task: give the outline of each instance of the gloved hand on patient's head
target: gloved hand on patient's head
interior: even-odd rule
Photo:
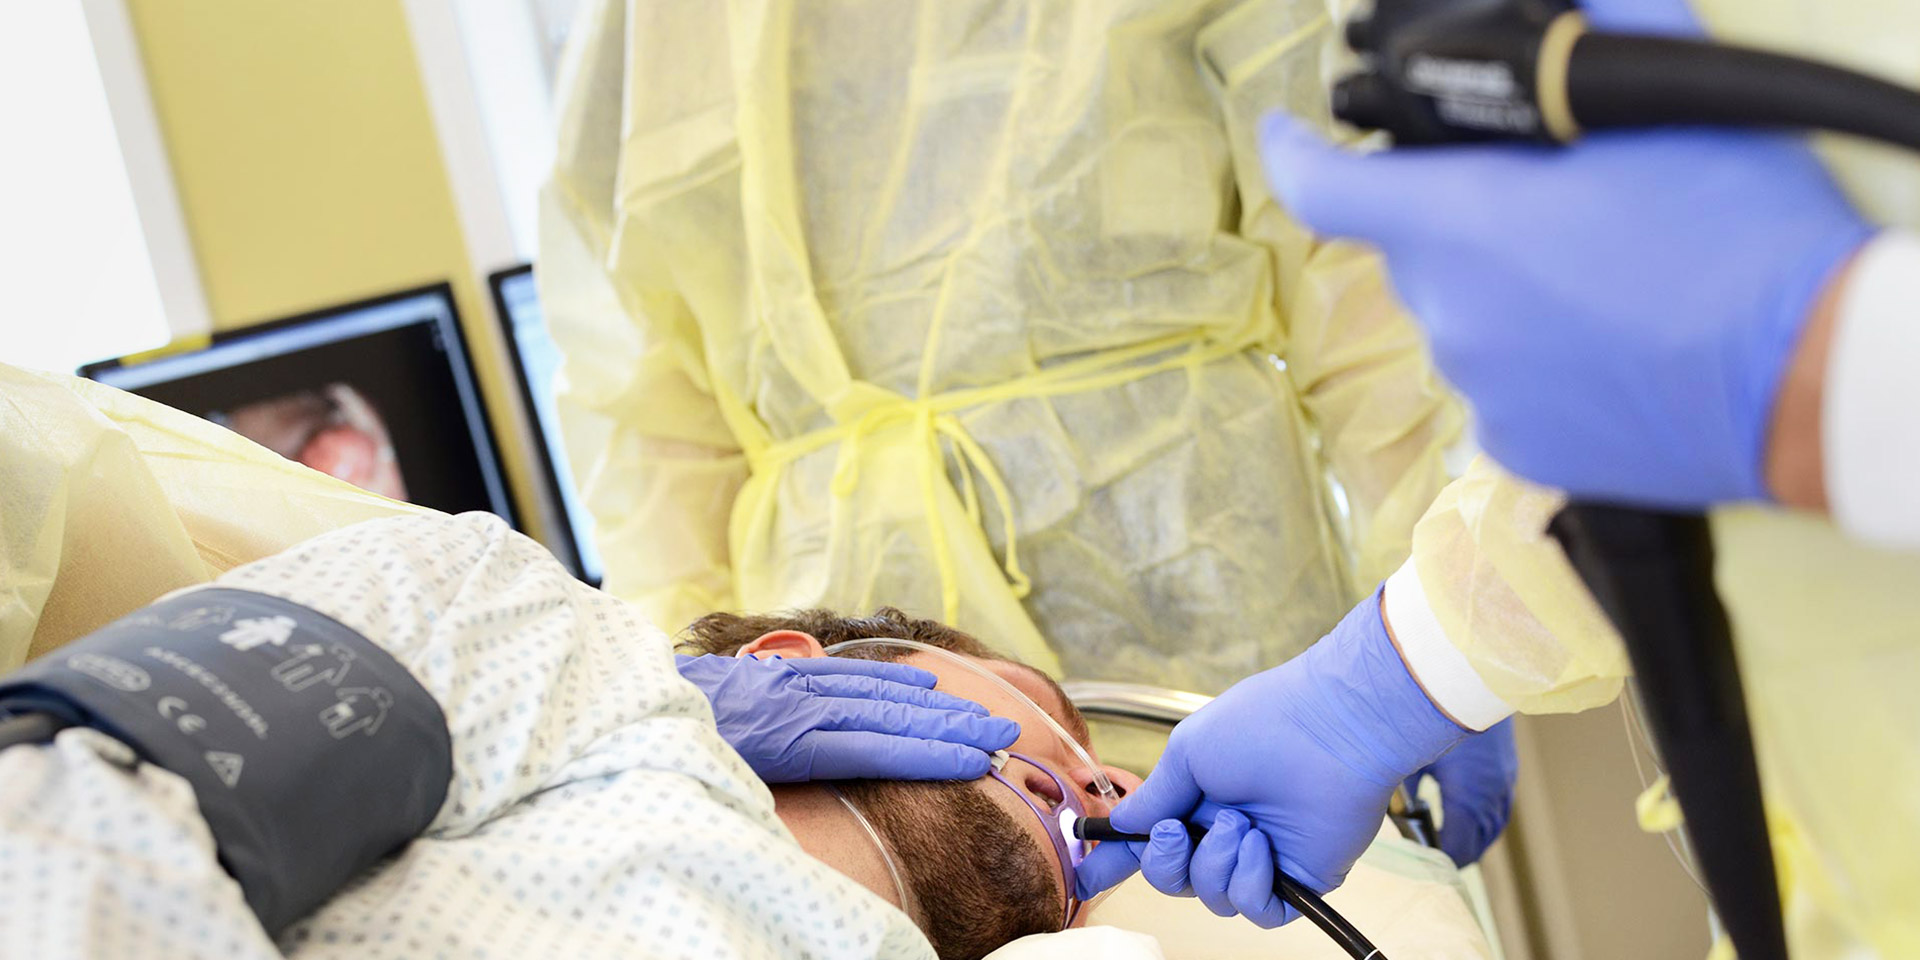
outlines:
[[[1409,791],[1417,792],[1421,778],[1431,775],[1440,787],[1442,821],[1439,833],[1440,847],[1461,868],[1476,863],[1502,832],[1509,818],[1518,766],[1510,717],[1482,733],[1470,736],[1406,782]]]
[[[1237,684],[1177,726],[1159,763],[1138,790],[1114,807],[1112,826],[1127,832],[1151,834],[1150,843],[1103,843],[1086,858],[1077,874],[1083,899],[1125,880],[1136,868],[1162,894],[1197,897],[1218,916],[1244,915],[1262,927],[1275,927],[1299,916],[1274,893],[1275,866],[1322,895],[1339,886],[1381,827],[1391,793],[1405,778],[1432,764],[1469,733],[1438,710],[1409,673],[1387,633],[1377,593],[1365,600],[1306,653]],[[1196,848],[1180,821],[1194,822],[1210,829]]]
[[[848,779],[967,780],[985,776],[990,768],[989,752],[1009,747],[1021,734],[1017,722],[992,715],[980,704],[934,690],[934,674],[903,664],[842,658],[760,659],[748,653],[738,657],[676,655],[680,675],[700,688],[712,704],[720,733],[766,783]]]

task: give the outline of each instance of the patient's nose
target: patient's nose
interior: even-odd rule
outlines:
[[[1125,797],[1139,787],[1144,782],[1142,778],[1125,769],[1110,765],[1102,765],[1103,769],[1119,796]]]
[[[1099,786],[1092,771],[1083,767],[1074,771],[1073,778],[1091,815],[1102,816],[1110,812],[1112,804],[1101,795]],[[1127,771],[1110,765],[1102,765],[1101,769],[1105,774],[1119,797],[1124,797],[1140,785],[1142,779]]]

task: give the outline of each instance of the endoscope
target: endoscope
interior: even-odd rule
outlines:
[[[1274,889],[1276,894],[1336,942],[1355,960],[1387,960],[1387,956],[1376,947],[1355,927],[1312,890],[1276,867]],[[1073,835],[1081,840],[1144,843],[1151,841],[1150,835],[1127,833],[1114,829],[1107,817],[1090,817],[1074,822]],[[1195,846],[1207,833],[1207,828],[1188,822],[1185,826]]]
[[[1920,93],[1837,66],[1700,39],[1591,31],[1573,0],[1376,0],[1370,15],[1347,23],[1344,38],[1367,66],[1333,88],[1333,116],[1356,127],[1388,131],[1397,147],[1497,140],[1569,145],[1589,131],[1675,124],[1832,131],[1920,150]],[[1713,583],[1714,549],[1706,516],[1575,502],[1549,528],[1625,641],[1650,729],[1673,783],[1714,906],[1741,958],[1781,960],[1787,956],[1776,876],[1731,628]]]

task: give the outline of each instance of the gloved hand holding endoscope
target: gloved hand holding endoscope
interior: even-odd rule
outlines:
[[[1439,368],[1476,405],[1485,449],[1514,472],[1583,497],[1685,508],[1768,496],[1763,477],[1766,436],[1775,395],[1809,309],[1836,271],[1872,234],[1805,143],[1783,135],[1699,130],[1596,132],[1564,149],[1502,143],[1442,146],[1365,156],[1335,149],[1290,118],[1275,115],[1262,133],[1267,175],[1286,209],[1319,234],[1367,241],[1383,251],[1396,291],[1428,331]],[[1662,32],[1697,29],[1680,0],[1591,0],[1582,7],[1597,28]]]
[[[1404,665],[1387,632],[1377,593],[1365,600],[1307,652],[1282,665],[1240,682],[1177,726],[1159,763],[1145,782],[1112,811],[1111,826],[1130,833],[1152,833],[1148,843],[1103,843],[1082,863],[1078,873],[1083,899],[1122,880],[1136,868],[1162,893],[1197,896],[1217,915],[1243,914],[1261,926],[1277,926],[1298,916],[1273,890],[1276,866],[1319,893],[1336,888],[1381,827],[1391,793],[1406,777],[1426,767],[1470,733],[1437,710]],[[1211,828],[1197,846],[1190,842],[1182,820]]]

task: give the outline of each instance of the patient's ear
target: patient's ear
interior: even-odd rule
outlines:
[[[764,659],[774,656],[795,659],[826,657],[826,653],[822,644],[812,635],[797,630],[777,630],[762,635],[739,650],[736,656],[754,655]]]

